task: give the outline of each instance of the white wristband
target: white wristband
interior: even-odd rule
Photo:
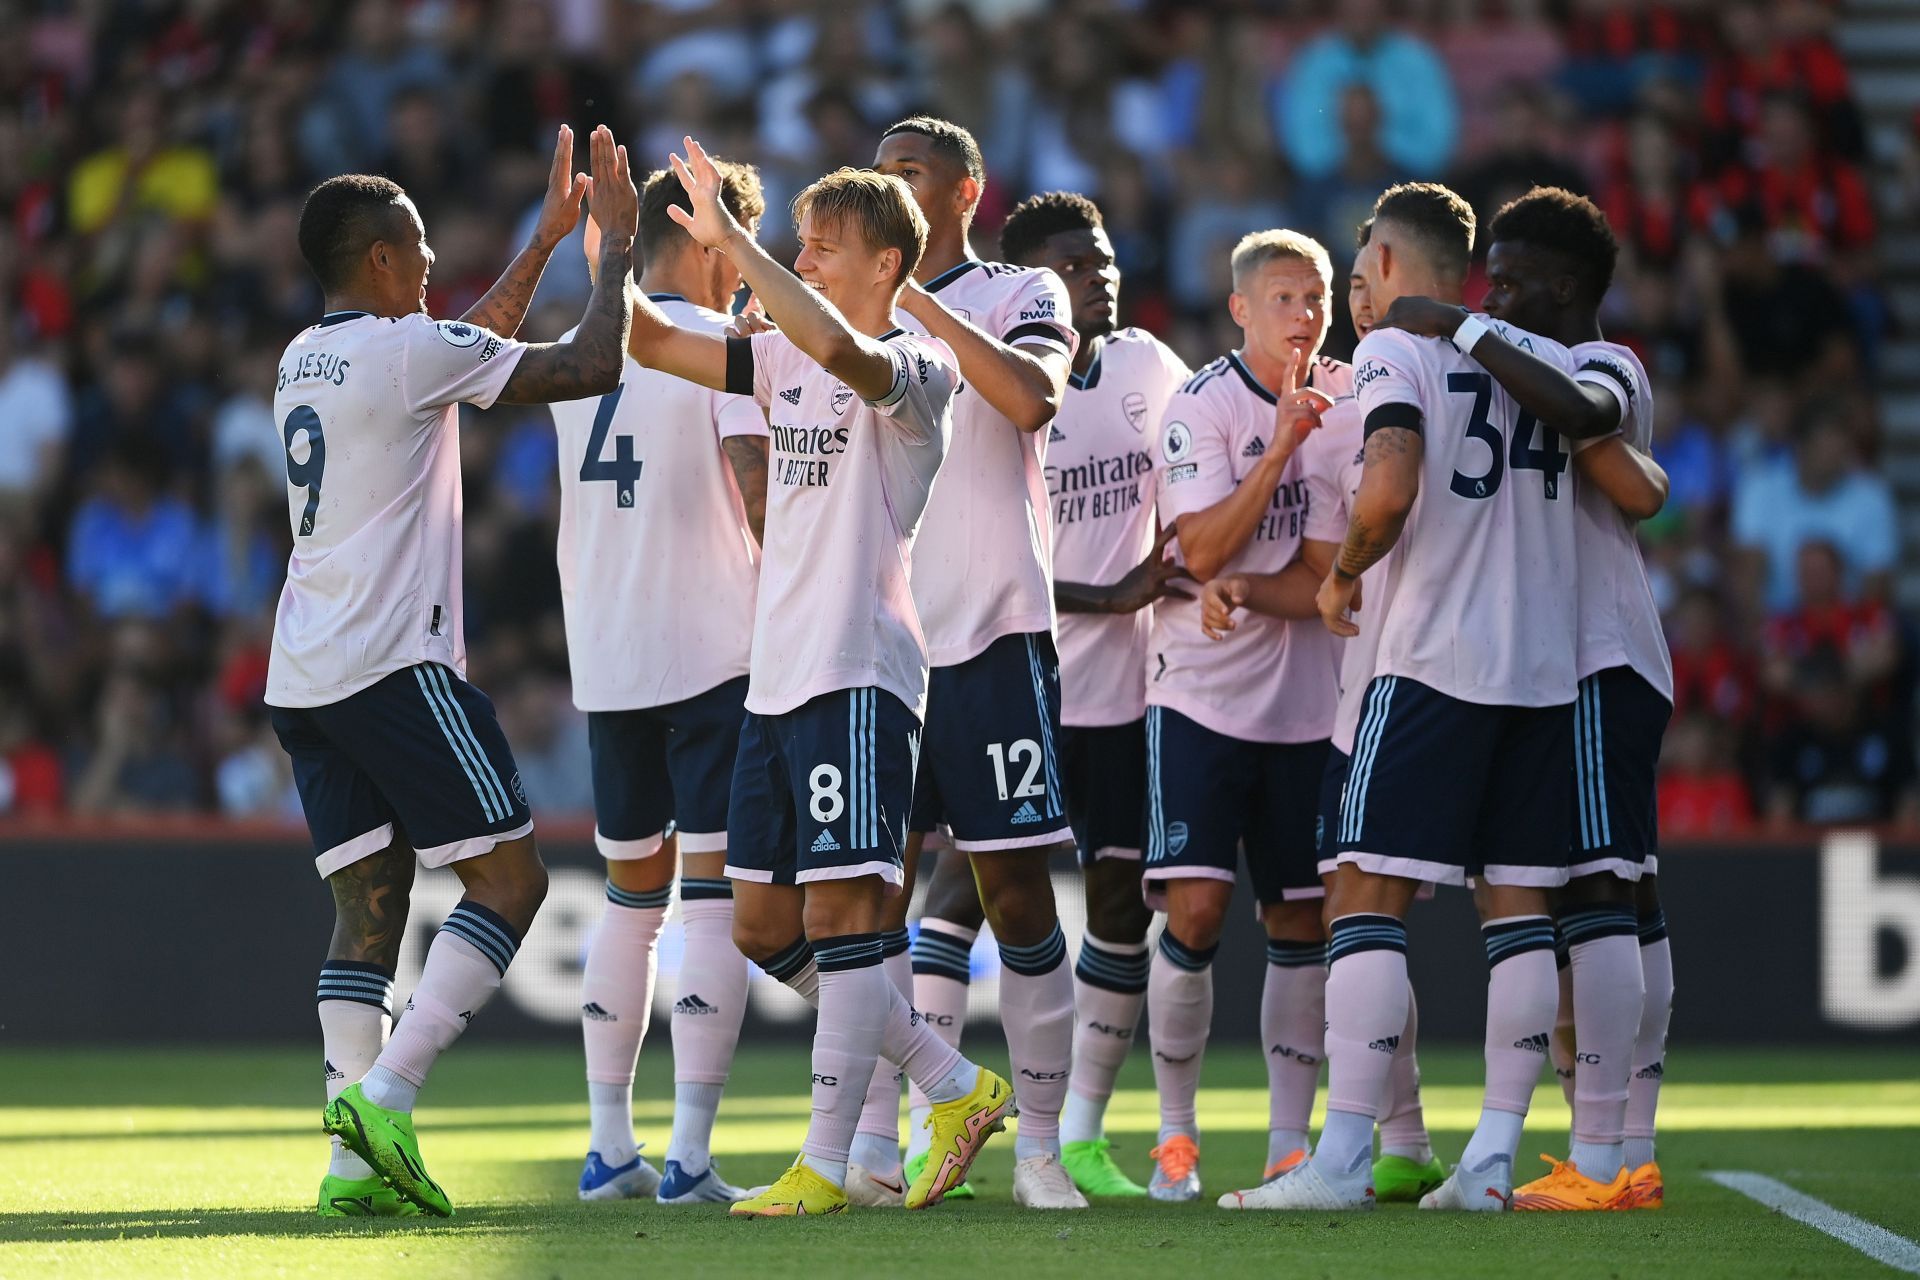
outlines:
[[[1464,354],[1471,354],[1476,343],[1490,330],[1490,326],[1481,315],[1469,313],[1456,330],[1451,339],[1454,345]]]

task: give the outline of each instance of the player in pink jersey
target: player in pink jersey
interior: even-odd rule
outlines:
[[[1612,276],[1618,247],[1601,211],[1586,198],[1542,187],[1503,208],[1491,224],[1485,313],[1560,340],[1580,363],[1574,376],[1492,335],[1475,347],[1475,358],[1530,412],[1604,434],[1576,446],[1576,466],[1585,482],[1576,493],[1579,617],[1575,833],[1569,884],[1554,903],[1561,936],[1561,1000],[1553,1054],[1575,1114],[1570,1155],[1546,1176],[1516,1191],[1515,1209],[1607,1209],[1660,1203],[1662,1189],[1652,1150],[1652,1123],[1672,994],[1664,921],[1653,884],[1656,859],[1654,781],[1664,729],[1673,705],[1671,664],[1633,523],[1657,513],[1666,498],[1667,478],[1650,456],[1653,416],[1647,375],[1630,349],[1605,342],[1597,315]],[[1429,300],[1404,298],[1388,319],[1418,333],[1461,322],[1460,311]]]
[[[1098,208],[1083,196],[1059,191],[1033,197],[1016,207],[1001,230],[1001,252],[1014,263],[1050,269],[1068,285],[1079,342],[1065,400],[1049,428],[1046,475],[1053,502],[1054,599],[1058,608],[1062,698],[1060,752],[1069,813],[1084,875],[1087,927],[1075,969],[1076,1035],[1068,1093],[1061,1120],[1062,1160],[1081,1191],[1091,1197],[1145,1195],[1115,1164],[1104,1131],[1104,1113],[1144,1005],[1150,957],[1145,939],[1151,918],[1140,891],[1145,756],[1145,668],[1152,605],[1164,596],[1188,594],[1175,582],[1184,576],[1163,551],[1171,529],[1156,537],[1149,437],[1168,401],[1191,373],[1172,351],[1142,329],[1115,330],[1120,274]]]
[[[1071,842],[1059,757],[1059,681],[1050,575],[1050,501],[1042,468],[1045,429],[1061,403],[1077,341],[1065,287],[1051,271],[975,260],[966,238],[986,180],[979,149],[969,132],[950,122],[917,116],[889,127],[879,144],[874,168],[907,181],[928,222],[927,252],[901,303],[916,327],[949,344],[959,360],[964,385],[954,399],[954,442],[916,550],[913,586],[931,658],[928,719],[911,824],[917,839],[944,825],[958,854],[930,891],[922,935],[963,953],[969,941],[939,913],[947,902],[978,896],[1000,946],[1003,1021],[1021,1105],[1014,1178],[1015,1202],[1035,1208],[1084,1208],[1085,1202],[1060,1162],[1058,1116],[1066,1093],[1074,1024],[1072,974],[1052,892],[1047,856]],[[867,1204],[891,1203],[889,1165],[898,1160],[896,1080],[876,1079],[858,1146]],[[961,1012],[920,991],[909,968],[904,897],[887,923],[891,971],[946,1032],[958,1039]]]
[[[300,213],[299,247],[324,292],[327,313],[290,343],[278,369],[274,408],[286,448],[287,499],[294,544],[275,622],[266,696],[276,733],[289,755],[322,874],[334,896],[337,922],[317,990],[329,1099],[323,1126],[338,1142],[317,1206],[323,1216],[451,1215],[450,1200],[425,1172],[411,1123],[414,1099],[434,1063],[496,992],[548,887],[519,775],[488,698],[466,682],[461,586],[459,404],[544,403],[609,392],[617,385],[629,320],[625,300],[638,202],[621,153],[603,126],[592,136],[593,220],[603,231],[599,280],[572,341],[534,346],[512,340],[550,253],[576,223],[589,178],[572,173],[572,131],[561,128],[533,242],[462,320],[433,322],[425,313],[425,283],[434,258],[418,213],[401,188],[385,178],[346,174],[316,186]],[[387,1039],[393,980],[416,864],[453,867],[466,892],[435,937],[405,1017]]]
[[[765,544],[755,614],[749,685],[728,817],[728,874],[736,884],[735,938],[743,951],[816,1004],[812,1119],[798,1160],[772,1187],[732,1206],[738,1216],[813,1216],[844,1211],[853,1133],[880,1053],[899,1063],[930,1097],[935,1156],[903,1196],[910,1209],[935,1203],[961,1181],[985,1138],[1001,1126],[1013,1103],[1007,1082],[967,1061],[929,1029],[881,968],[884,902],[901,889],[903,850],[927,692],[927,656],[908,580],[915,535],[950,435],[956,362],[945,344],[898,328],[894,305],[926,242],[925,224],[903,183],[886,176],[844,168],[808,187],[794,202],[801,247],[794,274],[779,266],[727,210],[719,171],[690,137],[686,156],[671,159],[693,207],[669,212],[701,244],[730,256],[779,329],[725,338],[676,326],[655,304],[636,294],[633,353],[641,363],[718,390],[750,395],[768,414],[771,449]]]
[[[728,801],[747,684],[767,469],[767,423],[758,405],[629,361],[613,395],[552,405],[559,446],[561,504],[558,559],[575,703],[588,714],[598,847],[608,861],[607,903],[583,964],[582,1013],[592,1140],[578,1188],[581,1199],[608,1200],[654,1195],[665,1205],[731,1201],[743,1194],[719,1177],[710,1160],[710,1134],[738,1038],[748,990],[748,964],[732,941],[732,884],[724,877]],[[644,294],[681,326],[720,334],[741,278],[730,257],[695,243],[667,212],[690,201],[677,176],[660,169],[643,184],[639,228]],[[640,1156],[633,1134],[632,1079],[653,1008],[655,952],[678,875],[684,943],[672,1020],[676,1100],[664,1176]],[[765,207],[753,168],[718,162],[728,211],[752,231]],[[589,232],[586,246],[590,265],[599,247]]]
[[[1308,496],[1308,512],[1298,558],[1276,574],[1222,574],[1202,589],[1203,630],[1221,638],[1238,627],[1232,616],[1241,607],[1276,618],[1318,620],[1317,593],[1339,550],[1362,471],[1363,425],[1357,400],[1345,396],[1328,409],[1299,450]],[[1318,964],[1287,963],[1297,952],[1271,949],[1260,1018],[1270,1077],[1269,1165],[1275,1174],[1306,1156],[1305,1147],[1291,1145],[1305,1126],[1324,1053],[1324,945]],[[1379,1121],[1381,1152],[1372,1169],[1380,1200],[1416,1201],[1443,1181],[1446,1171],[1434,1156],[1424,1118],[1415,1048],[1416,1016],[1410,990],[1408,1024],[1395,1051],[1388,1096]],[[1319,874],[1329,878],[1335,869],[1331,840],[1338,826],[1340,798],[1346,782],[1354,732],[1377,641],[1376,614],[1363,609],[1354,615],[1360,634],[1341,642],[1340,693],[1321,791],[1315,837]],[[1374,321],[1366,284],[1371,222],[1360,227],[1356,257],[1348,281],[1348,307],[1356,334],[1364,339]],[[1223,1196],[1222,1207],[1243,1207],[1243,1197]],[[1385,576],[1385,557],[1367,577]]]
[[[1409,1010],[1404,913],[1421,880],[1460,884],[1471,874],[1489,885],[1483,932],[1490,963],[1486,1096],[1480,1123],[1454,1173],[1421,1203],[1432,1208],[1501,1209],[1509,1205],[1514,1150],[1550,1033],[1555,990],[1546,890],[1565,882],[1570,811],[1575,619],[1572,500],[1559,481],[1568,463],[1555,432],[1543,429],[1463,355],[1488,322],[1475,317],[1448,344],[1376,328],[1357,349],[1355,380],[1366,436],[1366,467],[1336,564],[1320,591],[1321,616],[1334,634],[1350,637],[1356,580],[1390,549],[1396,554],[1383,581],[1369,586],[1364,607],[1381,611],[1379,650],[1359,726],[1336,845],[1338,865],[1330,895],[1327,1052],[1330,1068],[1327,1122],[1313,1157],[1238,1199],[1245,1208],[1371,1208],[1373,1127]],[[1464,200],[1436,184],[1404,184],[1385,192],[1377,203],[1366,272],[1375,309],[1407,293],[1459,297],[1470,259],[1475,219]],[[1555,343],[1516,331],[1513,338],[1573,369],[1570,355]]]
[[[1165,600],[1153,613],[1146,698],[1147,814],[1143,880],[1151,901],[1164,900],[1169,919],[1151,963],[1147,1003],[1162,1118],[1149,1194],[1161,1200],[1193,1200],[1201,1193],[1195,1102],[1212,1011],[1212,967],[1243,849],[1271,949],[1300,971],[1319,962],[1321,885],[1313,845],[1314,820],[1334,707],[1335,645],[1322,626],[1254,617],[1225,645],[1204,636],[1196,599]],[[1348,367],[1317,355],[1327,330],[1331,267],[1324,246],[1296,232],[1274,230],[1247,235],[1233,250],[1230,313],[1246,334],[1242,349],[1207,365],[1169,401],[1154,443],[1159,521],[1176,529],[1180,563],[1202,584],[1226,571],[1279,571],[1297,553],[1307,512],[1298,448],[1324,408],[1351,386]],[[1306,1143],[1304,1111],[1288,1151]]]

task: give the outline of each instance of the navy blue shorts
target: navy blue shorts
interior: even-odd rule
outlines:
[[[1169,708],[1150,706],[1147,711],[1147,845],[1143,876],[1150,905],[1158,900],[1157,882],[1183,878],[1208,878],[1234,882],[1243,846],[1254,895],[1262,905],[1324,896],[1314,839],[1329,743],[1276,744],[1249,742],[1216,732]]]
[[[1315,835],[1315,846],[1318,872],[1323,876],[1333,874],[1337,865],[1334,837],[1339,827],[1340,809],[1349,773],[1351,756],[1329,745],[1322,781]]]
[[[733,879],[786,885],[879,874],[892,892],[903,883],[903,852],[921,738],[921,723],[895,695],[876,688],[864,687],[821,694],[789,712],[764,716],[748,712],[741,725],[728,814],[727,875]]]
[[[1597,672],[1581,680],[1574,714],[1575,762],[1574,825],[1569,875],[1577,877],[1605,871],[1632,881],[1658,872],[1656,777],[1664,733],[1673,710],[1669,701],[1632,668],[1623,666]]]
[[[1058,660],[1051,637],[1045,633],[1020,633],[1000,637],[970,660],[930,671],[925,743],[913,801],[911,830],[928,833],[946,825],[954,848],[966,852],[1052,847],[1072,841],[1058,751],[1060,702]]]
[[[421,863],[432,868],[489,852],[498,843],[530,834],[533,824],[519,773],[488,696],[443,665],[428,663],[400,670],[337,703],[307,708],[269,707],[271,724],[288,754],[323,878],[401,839],[414,849]]]
[[[1061,758],[1068,814],[1082,867],[1104,858],[1139,860],[1143,846],[1145,807],[1145,719],[1119,725],[1090,727],[1062,727],[1060,736]]]
[[[1367,687],[1335,843],[1338,860],[1370,872],[1456,886],[1475,876],[1494,884],[1552,887],[1566,883],[1573,774],[1565,765],[1573,750],[1573,705],[1537,708],[1477,704],[1455,699],[1407,677],[1377,676]]]
[[[660,850],[667,834],[677,834],[682,853],[707,853],[725,850],[730,789],[749,680],[744,675],[676,703],[646,709],[588,712],[596,822],[595,843],[603,857],[616,860],[645,858]]]

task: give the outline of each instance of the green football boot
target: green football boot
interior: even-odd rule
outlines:
[[[413,1131],[411,1114],[379,1108],[365,1098],[360,1083],[350,1086],[325,1107],[323,1123],[325,1131],[340,1138],[348,1148],[361,1157],[395,1192],[427,1213],[441,1218],[454,1216],[450,1200],[426,1172]]]
[[[910,1187],[928,1162],[929,1153],[923,1152],[906,1160],[903,1168],[903,1178]],[[970,1200],[976,1198],[975,1193],[968,1183],[962,1182],[944,1194],[943,1200]]]
[[[1076,1186],[1086,1195],[1093,1198],[1134,1198],[1147,1196],[1146,1188],[1129,1178],[1118,1166],[1110,1154],[1111,1140],[1103,1139],[1062,1143],[1061,1160]]]
[[[377,1176],[360,1179],[341,1178],[329,1174],[323,1178],[319,1191],[317,1211],[319,1216],[331,1218],[369,1217],[382,1218],[400,1218],[418,1216],[422,1210],[389,1187]]]
[[[1401,1202],[1415,1203],[1446,1180],[1447,1170],[1435,1156],[1423,1165],[1405,1156],[1383,1155],[1373,1162],[1372,1175],[1375,1199],[1378,1203]]]

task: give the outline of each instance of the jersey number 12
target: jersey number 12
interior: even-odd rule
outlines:
[[[601,456],[617,406],[627,387],[624,383],[600,399],[579,473],[581,482],[612,481],[617,485],[616,496],[618,508],[629,509],[635,506],[635,485],[642,472],[644,463],[634,456],[634,436],[622,434],[615,437],[615,456],[609,460]]]

